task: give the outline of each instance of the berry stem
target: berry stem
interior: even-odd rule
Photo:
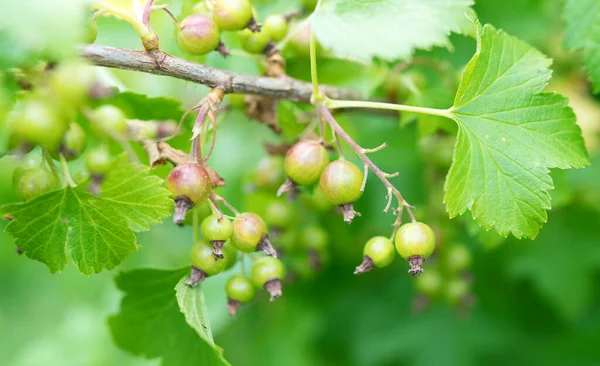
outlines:
[[[166,12],[178,27],[180,29],[181,29],[181,25],[180,23],[174,15],[168,8],[165,7],[161,9]]]
[[[73,180],[70,174],[67,162],[63,154],[61,153],[60,152],[59,156],[62,167],[63,175],[66,182],[69,187],[74,188],[77,186]]]
[[[42,152],[42,162],[45,160],[48,165],[54,174],[54,175],[58,177],[60,174],[60,172],[58,168],[55,164],[49,153],[48,153],[46,149],[43,149]]]
[[[342,100],[324,100],[323,102],[326,107],[330,109],[345,108],[362,108],[379,109],[401,111],[425,114],[441,116],[452,119],[451,109],[439,109],[420,107],[389,103],[364,101]]]
[[[311,78],[313,90],[313,99],[316,101],[322,100],[319,93],[318,78],[317,72],[316,51],[316,41],[311,30],[310,41],[310,60]]]
[[[218,216],[219,221],[221,221],[223,217],[223,213],[222,212],[219,208],[217,204],[216,205],[211,196],[208,198],[208,202],[210,206],[213,213],[214,214]]]
[[[214,192],[211,192],[211,194],[210,198],[215,201],[220,202],[225,206],[232,212],[236,215],[239,215],[240,213],[234,206],[229,203],[226,199],[219,195]]]
[[[326,106],[317,101],[316,106],[320,113],[329,124],[333,131],[340,137],[354,150],[365,166],[375,173],[387,189],[388,193],[387,196],[388,201],[386,206],[383,211],[387,212],[391,206],[393,196],[397,199],[399,207],[397,211],[398,213],[398,217],[394,224],[394,232],[400,226],[401,220],[401,214],[404,208],[407,211],[412,221],[416,221],[411,210],[412,207],[406,202],[398,189],[397,189],[389,182],[388,177],[393,176],[384,172],[375,165],[368,157],[364,149],[353,140],[337,122]]]

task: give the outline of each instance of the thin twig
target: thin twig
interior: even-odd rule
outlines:
[[[361,160],[363,164],[376,174],[387,189],[388,193],[386,197],[388,201],[386,206],[383,212],[387,212],[391,206],[393,196],[397,199],[399,206],[398,213],[402,212],[401,208],[405,208],[413,222],[416,221],[412,212],[411,207],[404,199],[398,189],[397,189],[389,182],[388,178],[389,174],[385,173],[372,162],[368,157],[366,153],[367,150],[358,145],[344,130],[337,122],[327,108],[319,102],[316,103],[316,108],[319,109],[321,114],[329,124],[333,131],[343,139],[355,152]],[[394,225],[394,231],[398,227],[401,221],[401,217],[400,214]]]
[[[220,202],[225,206],[232,212],[237,216],[241,213],[231,205],[226,199],[219,195],[214,192],[211,193],[211,198],[216,201]]]
[[[225,93],[254,94],[279,99],[283,99],[310,104],[313,92],[311,84],[288,77],[282,78],[262,77],[240,74],[210,67],[164,53],[158,58],[156,52],[152,54],[142,51],[135,51],[92,44],[79,47],[79,51],[81,55],[96,65],[127,70],[137,71],[159,75],[165,75],[194,82],[212,87],[218,87]],[[327,86],[320,86],[321,92],[331,98],[338,99],[348,99],[359,100],[363,99],[360,94],[354,91]]]

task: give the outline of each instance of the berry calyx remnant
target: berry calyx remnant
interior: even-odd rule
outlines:
[[[228,54],[228,50],[220,41],[220,36],[219,27],[211,19],[204,15],[198,14],[192,14],[184,19],[181,23],[181,27],[178,34],[177,39],[179,47],[184,51],[194,55],[204,55],[217,49],[225,56]]]
[[[201,226],[201,232],[205,240],[208,240],[213,247],[213,255],[216,260],[224,257],[222,249],[224,244],[231,236],[233,232],[233,226],[230,220],[226,217],[213,214],[203,220]]]
[[[375,267],[380,268],[387,266],[392,263],[395,255],[394,250],[394,246],[390,239],[382,236],[377,236],[368,240],[364,248],[363,255],[364,253],[363,261],[356,269],[354,273],[358,275],[370,271]]]
[[[277,255],[275,250],[269,240],[267,227],[263,219],[259,216],[253,213],[242,213],[237,215],[233,222],[233,232],[232,239],[233,243],[238,250],[245,252],[253,252],[259,250],[261,250],[270,256],[276,257]]]
[[[289,179],[281,186],[277,192],[278,196],[286,192],[295,190],[297,185],[311,185],[317,182],[323,171],[329,162],[329,156],[323,144],[317,141],[311,140],[303,140],[292,146],[287,152],[284,161],[284,169]]]
[[[227,308],[232,318],[236,315],[239,308],[242,304],[252,301],[255,295],[255,289],[250,279],[243,275],[236,275],[229,278],[225,286],[225,290],[228,300]]]
[[[354,211],[354,202],[358,200],[362,194],[361,190],[363,178],[363,172],[354,164],[342,158],[330,163],[323,171],[320,178],[320,187],[323,194],[332,204],[339,206],[342,211],[344,217],[344,221],[348,223],[352,222],[355,216],[360,215],[358,212]]]
[[[401,256],[408,261],[411,267],[408,272],[413,276],[417,276],[423,272],[421,266],[424,262],[433,252],[435,248],[435,235],[432,229],[426,224],[419,222],[411,222],[401,226],[396,233],[394,240],[396,249]]]
[[[219,273],[223,271],[227,264],[227,260],[216,260],[213,256],[213,248],[205,242],[197,242],[192,248],[190,252],[190,258],[192,266],[190,277],[185,283],[190,286],[194,287],[208,277]]]
[[[55,175],[51,172],[42,167],[36,167],[38,168],[29,169],[22,172],[14,172],[19,175],[12,178],[16,183],[15,188],[17,196],[25,201],[29,201],[35,198],[58,188],[58,181]]]
[[[282,281],[285,276],[285,268],[281,262],[277,258],[271,257],[262,257],[254,262],[251,271],[251,277],[252,281],[256,287],[263,288],[270,293],[270,301],[274,301],[278,298],[282,296]]]
[[[195,205],[203,202],[208,198],[212,190],[212,184],[208,172],[201,165],[194,163],[189,163],[180,165],[171,170],[166,180],[167,187],[174,197],[175,202],[174,223],[179,225],[185,220],[186,212]]]

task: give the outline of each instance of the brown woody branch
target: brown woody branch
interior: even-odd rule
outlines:
[[[164,75],[186,80],[212,87],[217,87],[228,93],[252,94],[305,103],[311,103],[312,87],[310,83],[287,77],[262,77],[240,74],[215,68],[200,64],[181,58],[169,55],[161,51],[150,53],[143,51],[135,51],[105,46],[91,44],[80,47],[80,54],[96,65],[127,70],[138,71],[159,75]],[[359,93],[349,90],[326,86],[320,86],[322,93],[333,99],[362,99]]]

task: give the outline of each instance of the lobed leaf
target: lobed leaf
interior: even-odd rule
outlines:
[[[138,248],[134,232],[149,230],[149,225],[157,224],[171,213],[173,204],[168,191],[162,187],[162,180],[155,176],[149,175],[149,169],[139,164],[129,162],[123,154],[115,161],[113,170],[108,174],[102,186],[102,194],[96,197],[90,194],[85,186],[69,187],[43,195],[29,202],[0,207],[0,214],[11,221],[4,230],[15,238],[15,243],[28,257],[46,264],[52,273],[62,270],[67,263],[69,254],[80,271],[85,274],[98,273],[104,269],[111,269],[120,263],[132,252]]]
[[[547,218],[546,210],[551,209],[549,191],[553,186],[548,168],[559,168],[582,167],[589,164],[580,129],[575,122],[575,116],[564,97],[558,94],[540,93],[551,75],[549,59],[529,45],[487,24],[480,32],[477,51],[465,69],[453,106],[449,111],[459,128],[453,161],[445,185],[445,201],[451,218],[470,209],[475,220],[487,230],[493,228],[504,237],[511,232],[516,238],[527,237],[534,238]]]

